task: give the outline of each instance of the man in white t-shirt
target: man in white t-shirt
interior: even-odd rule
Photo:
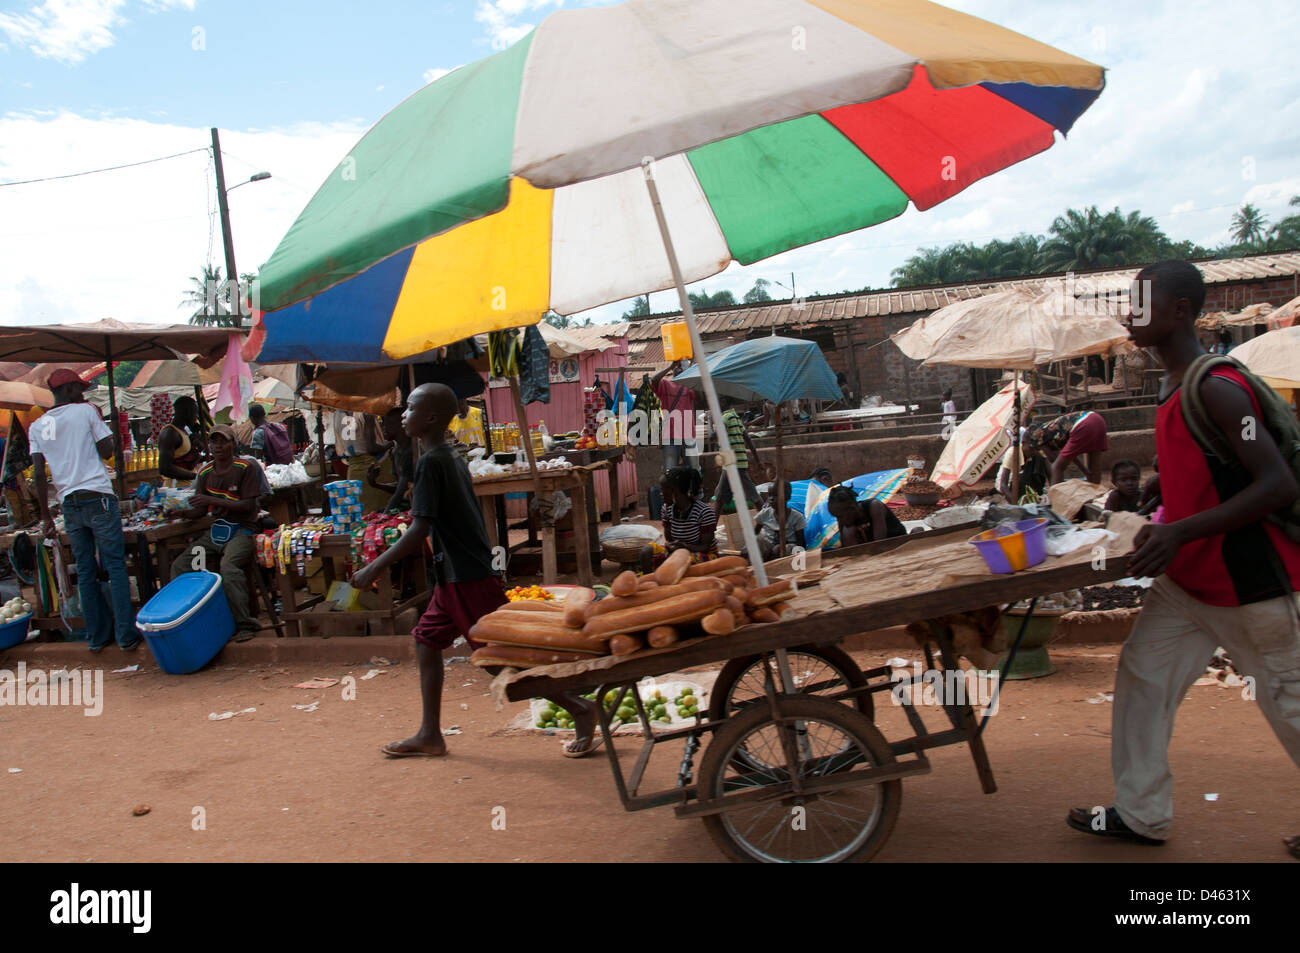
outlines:
[[[48,463],[77,567],[78,589],[91,653],[98,653],[115,638],[122,650],[136,650],[141,638],[135,626],[125,559],[125,543],[119,505],[103,462],[113,456],[113,434],[95,407],[84,400],[86,385],[72,370],[60,369],[52,374],[47,383],[57,402],[30,429],[29,439],[44,534],[49,539],[57,538],[49,503],[45,468]],[[112,609],[105,603],[98,578],[101,568],[109,576]]]

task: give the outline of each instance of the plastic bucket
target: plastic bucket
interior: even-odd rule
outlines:
[[[1042,563],[1046,557],[1046,528],[1049,521],[1045,518],[1036,518],[1015,522],[1015,532],[999,536],[996,528],[984,531],[971,538],[970,542],[974,545],[992,572],[1003,574],[1024,570]]]
[[[0,650],[14,647],[25,642],[28,636],[30,624],[34,613],[29,613],[0,626]]]

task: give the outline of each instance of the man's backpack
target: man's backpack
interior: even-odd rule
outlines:
[[[1300,422],[1291,406],[1284,402],[1278,393],[1232,357],[1206,353],[1193,361],[1183,377],[1181,406],[1183,418],[1191,434],[1200,446],[1229,468],[1241,472],[1244,468],[1233,452],[1231,446],[1209,414],[1201,397],[1200,386],[1209,373],[1219,368],[1231,368],[1241,374],[1254,394],[1261,411],[1261,424],[1275,442],[1285,462],[1300,484]],[[1267,519],[1280,527],[1292,541],[1300,542],[1300,497],[1290,504],[1268,515]]]
[[[293,447],[285,427],[281,424],[269,421],[263,425],[265,440],[263,452],[269,464],[285,464],[293,462],[294,458]]]

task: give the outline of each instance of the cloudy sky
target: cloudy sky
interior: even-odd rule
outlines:
[[[338,0],[0,0],[0,324],[97,320],[179,321],[188,315],[178,305],[188,277],[223,259],[207,128],[220,127],[229,185],[265,169],[274,178],[238,189],[230,197],[238,267],[251,272],[266,260],[318,185],[370,126],[422,84],[518,40],[551,11],[583,0],[376,0],[363,6]],[[729,287],[739,295],[758,277],[796,283],[801,294],[889,284],[890,272],[921,246],[1043,232],[1063,208],[1094,204],[1150,213],[1172,237],[1213,244],[1226,239],[1230,215],[1242,202],[1255,202],[1274,221],[1300,189],[1300,73],[1294,69],[1294,42],[1300,34],[1300,6],[1286,0],[1242,0],[1236,3],[1162,0],[949,0],[948,5],[1001,24],[1108,67],[1108,87],[1098,102],[1053,149],[981,182],[926,214],[911,210],[892,222],[725,273],[702,283],[709,292]],[[101,174],[19,183],[178,154],[177,158]],[[655,311],[676,308],[670,291],[652,298]],[[625,303],[592,312],[597,321],[617,318]]]

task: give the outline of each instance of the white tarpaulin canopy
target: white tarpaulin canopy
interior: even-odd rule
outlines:
[[[1270,331],[1240,345],[1230,351],[1230,355],[1256,374],[1262,377],[1275,389],[1300,389],[1300,325]]]
[[[1127,329],[1110,314],[1105,302],[1076,298],[1057,288],[1039,293],[1017,289],[986,295],[949,305],[918,321],[891,337],[906,356],[929,365],[944,364],[976,368],[1029,370],[1048,363],[1094,354],[1109,354],[1131,349]]]

